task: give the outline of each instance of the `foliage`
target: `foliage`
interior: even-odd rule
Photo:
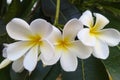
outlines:
[[[119,74],[120,72],[120,47],[118,46],[119,47],[110,48],[110,55],[108,59],[104,60],[97,59],[93,57],[88,58],[90,59],[83,60],[79,60],[79,64],[77,70],[74,72],[66,72],[61,69],[59,62],[56,64],[52,66],[43,67],[41,60],[38,64],[36,68],[32,73],[30,76],[26,70],[25,71],[21,73],[15,73],[11,68],[11,66],[9,66],[2,70],[0,70],[0,79],[5,80],[57,80],[58,76],[59,77],[63,80],[119,80],[120,78]],[[43,18],[52,23],[53,24],[54,23],[56,8],[56,1],[58,0],[23,0],[22,2],[19,0],[11,0],[13,1],[9,4],[8,5],[6,0],[0,0],[0,53],[1,51],[0,57],[0,61],[2,61],[3,60],[2,55],[2,51],[3,47],[2,44],[4,43],[8,43],[13,41],[14,40],[10,39],[6,33],[5,26],[12,18],[17,17],[21,18],[27,21],[28,23],[37,18]],[[119,7],[120,1],[118,0],[61,0],[60,8],[60,12],[59,21],[57,25],[58,28],[62,29],[64,24],[69,20],[73,18],[79,18],[82,12],[88,9],[94,12],[98,12],[103,14],[110,20],[110,24],[107,27],[115,28],[119,30],[120,32],[120,5]],[[35,7],[33,9],[33,5],[36,3]]]

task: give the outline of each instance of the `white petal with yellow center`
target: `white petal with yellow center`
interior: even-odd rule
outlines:
[[[85,28],[80,31],[79,32],[77,35],[77,36],[82,42],[84,44],[88,46],[95,46],[96,42],[96,40],[95,36],[90,34],[90,30],[87,28]]]
[[[96,20],[95,25],[89,26],[89,29],[86,29],[86,28],[80,31],[79,32],[77,36],[78,36],[78,37],[83,43],[84,44],[88,46],[92,46],[93,50],[94,50],[93,55],[98,58],[102,59],[106,59],[109,55],[109,50],[108,45],[113,46],[118,45],[120,41],[120,35],[119,31],[118,31],[114,29],[103,29],[109,22],[109,20],[104,16],[98,13],[94,13],[94,15],[96,18]],[[89,21],[90,19],[89,18],[91,17],[90,12],[86,11],[85,13],[84,12],[80,19],[83,20],[87,20],[88,18],[89,23],[90,21]],[[86,15],[84,14],[88,13],[89,15],[88,14],[86,18]],[[82,21],[85,26],[86,24],[86,23]],[[92,23],[94,21],[92,20],[91,20]]]
[[[99,31],[99,30],[104,28],[109,22],[109,20],[104,16],[98,13],[94,13],[95,18],[96,16],[96,21],[94,27],[92,28],[96,30],[94,31]],[[91,25],[91,27],[92,27],[92,26]]]
[[[83,49],[88,51],[82,51],[81,48],[77,48],[79,47],[76,48],[81,50],[77,50],[73,49],[77,47],[74,47],[77,45],[78,47],[79,43],[78,45],[76,44],[74,45],[73,42],[76,42],[75,39],[78,32],[80,30],[83,28],[82,24],[78,22],[80,20],[74,19],[73,19],[69,21],[68,22],[65,26],[63,30],[63,34],[61,34],[61,32],[57,29],[55,28],[53,32],[55,34],[50,35],[49,39],[52,43],[53,42],[53,44],[55,48],[55,56],[53,56],[53,59],[47,62],[44,64],[49,64],[50,66],[49,62],[52,64],[55,64],[60,58],[60,62],[62,67],[65,71],[75,71],[77,67],[78,63],[77,60],[77,56],[78,56],[80,55],[74,53],[77,52],[81,51],[82,52],[80,52],[82,56],[83,53],[87,55],[88,56],[84,56],[87,58],[90,54],[89,48],[88,50],[85,46],[82,47],[83,48],[85,47],[85,49]],[[55,39],[51,39],[52,38],[53,38]],[[52,41],[50,40],[54,40]],[[81,47],[82,45],[83,45],[82,43]],[[43,57],[42,55],[41,57]]]

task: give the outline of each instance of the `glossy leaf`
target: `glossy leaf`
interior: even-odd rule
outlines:
[[[35,72],[34,70],[30,77],[30,80],[56,80],[56,78],[57,78],[59,74],[61,69],[59,64],[56,64],[52,66],[49,66],[43,67],[43,64],[40,62],[39,62],[35,70]]]
[[[6,32],[6,27],[2,20],[0,20],[0,36],[3,36]]]
[[[6,0],[0,0],[0,18],[2,18],[7,9],[7,4]]]
[[[80,60],[79,62],[78,69],[74,72],[64,72],[64,70],[62,76],[63,80],[109,80],[108,77],[107,73],[104,66],[101,61],[102,60],[97,59],[93,57],[89,57],[91,58],[84,60]]]
[[[12,18],[16,17],[20,17],[19,16],[21,9],[21,7],[20,0],[12,0],[12,3],[9,5],[8,10],[5,14],[3,19],[4,19],[5,24],[6,23],[9,22]]]
[[[47,75],[51,68],[50,66],[43,67],[43,65],[41,61],[39,62],[38,63],[38,64],[36,68],[32,73],[30,76],[30,80],[44,80],[45,76]]]
[[[75,6],[69,3],[68,0],[59,0],[61,1],[60,5],[61,3],[60,8],[60,10],[59,23],[64,24],[70,19],[73,18],[79,18],[80,14],[80,13]],[[54,21],[56,8],[56,0],[41,0],[42,9],[44,13],[44,14],[52,19],[52,21]],[[47,2],[47,6],[46,4]]]
[[[24,70],[23,72],[19,73],[13,72],[15,71],[11,69],[10,73],[11,79],[12,80],[28,80],[29,78],[28,79],[29,75],[28,72]]]
[[[28,16],[28,14],[29,16],[34,5],[37,0],[23,0],[21,4],[22,6],[22,12],[21,17],[25,19],[30,17]]]
[[[109,74],[111,79],[109,80],[120,80],[120,49],[119,49],[116,47],[112,48],[110,48],[110,55],[108,59],[103,61],[104,64],[108,72],[108,74]]]
[[[60,74],[61,72],[61,68],[59,62],[57,64],[53,65],[51,69],[48,73],[44,79],[45,80],[56,80]]]

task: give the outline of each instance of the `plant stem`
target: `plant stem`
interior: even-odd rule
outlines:
[[[57,25],[58,23],[59,17],[60,5],[60,0],[57,0],[56,9],[56,13],[54,23],[54,25]]]
[[[84,60],[81,60],[82,66],[82,72],[83,80],[85,80],[85,73],[84,64]]]

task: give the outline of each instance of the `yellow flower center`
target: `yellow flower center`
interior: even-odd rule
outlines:
[[[57,44],[56,43],[57,49],[61,49],[65,51],[69,50],[68,49],[68,47],[72,46],[70,42],[68,41],[70,40],[59,40]]]
[[[97,36],[101,33],[95,28],[97,27],[90,27],[90,35],[93,36]]]
[[[37,44],[41,45],[42,43],[41,37],[37,35],[36,36],[32,36],[31,39],[31,44],[35,44],[36,45]]]

